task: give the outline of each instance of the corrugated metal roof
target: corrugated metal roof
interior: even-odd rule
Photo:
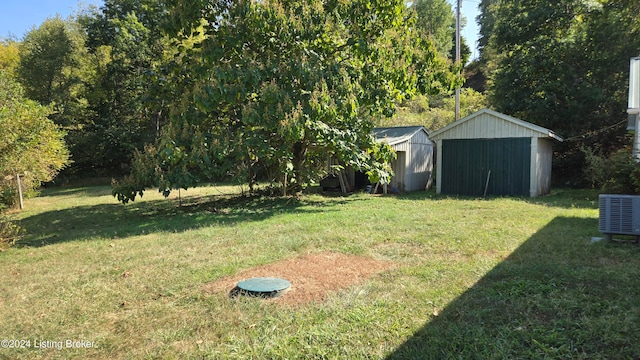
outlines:
[[[424,126],[405,126],[403,127],[393,127],[375,128],[373,131],[376,140],[380,142],[384,141],[390,145],[395,145],[406,141],[412,138],[416,133],[420,131],[424,131],[428,136],[428,132]]]
[[[452,123],[443,128],[433,132],[430,136],[433,139],[437,139],[441,137],[441,134],[446,132],[458,126],[483,114],[489,114],[495,117],[528,129],[541,134],[545,136],[562,142],[564,139],[552,131],[543,127],[518,119],[505,114],[504,114],[485,108]]]

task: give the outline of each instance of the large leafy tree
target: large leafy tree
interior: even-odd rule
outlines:
[[[5,70],[0,70],[0,210],[4,206],[10,206],[15,202],[17,189],[15,180],[18,173],[23,175],[22,181],[26,192],[37,189],[42,182],[50,181],[65,166],[69,163],[69,155],[63,139],[64,134],[48,117],[51,113],[51,107],[43,106],[36,102],[25,98],[21,86],[7,74]]]
[[[56,123],[66,128],[70,129],[82,123],[86,115],[86,103],[84,99],[83,67],[82,63],[85,56],[83,35],[74,20],[66,20],[56,17],[45,20],[39,27],[32,29],[20,44],[20,60],[17,69],[17,76],[24,88],[27,97],[44,105],[51,105],[55,112],[50,116]]]
[[[482,54],[484,48],[489,44],[489,41],[492,34],[495,23],[495,12],[500,0],[480,0],[479,5],[478,3],[479,14],[476,19],[479,25],[479,31],[478,48]]]
[[[416,0],[411,3],[411,9],[416,12],[416,28],[421,32],[421,36],[427,37],[434,45],[439,54],[454,61],[456,57],[455,41],[456,33],[456,19],[451,5],[445,0]],[[461,63],[466,64],[471,54],[471,51],[464,38],[461,38]],[[466,19],[461,18],[461,26],[464,27]]]
[[[579,184],[583,162],[581,148],[597,146],[607,153],[617,149],[625,143],[626,107],[629,58],[638,55],[640,51],[638,3],[632,0],[615,2],[603,1],[566,0],[554,4],[537,0],[519,0],[515,1],[496,1],[488,7],[491,11],[490,22],[482,28],[491,32],[484,49],[493,56],[484,60],[493,62],[496,70],[492,75],[493,83],[491,103],[498,110],[552,129],[570,140],[559,147],[560,155],[557,164],[557,173],[563,180]]]
[[[260,172],[284,188],[300,189],[306,182],[316,179],[330,157],[368,172],[374,180],[389,178],[385,165],[392,153],[377,145],[371,135],[374,116],[392,116],[397,101],[417,93],[451,88],[454,78],[429,42],[415,34],[402,1],[338,1],[272,0],[259,2],[250,1],[220,2],[205,6],[199,1],[176,1],[171,10],[177,16],[173,30],[185,40],[195,34],[204,36],[202,42],[186,48],[181,57],[191,75],[171,122],[159,140],[136,157],[132,175],[114,190],[121,201],[131,200],[146,187],[157,186],[167,194],[172,189],[192,186],[213,176],[229,174],[242,181],[254,182]]]
[[[103,6],[81,16],[79,20],[86,32],[86,46],[94,71],[88,95],[89,107],[94,115],[91,125],[86,129],[83,146],[85,149],[83,161],[89,168],[112,175],[121,173],[128,165],[136,149],[142,149],[143,145],[153,141],[167,115],[170,96],[167,96],[158,88],[165,59],[165,53],[168,43],[160,25],[166,14],[160,0],[106,0]]]
[[[412,7],[417,13],[416,27],[422,31],[424,36],[429,37],[440,54],[447,58],[454,46],[455,34],[455,28],[456,20],[450,4],[445,0],[417,0],[412,3]]]
[[[68,173],[75,172],[80,169],[92,166],[96,154],[94,150],[95,142],[92,143],[92,126],[97,116],[90,107],[92,98],[90,91],[94,86],[99,63],[97,56],[88,52],[85,46],[85,33],[74,19],[64,20],[58,17],[45,20],[40,26],[30,31],[20,45],[19,62],[16,70],[17,78],[23,86],[27,97],[51,108],[50,119],[63,128],[66,133],[66,140],[74,160],[74,166],[64,171]]]

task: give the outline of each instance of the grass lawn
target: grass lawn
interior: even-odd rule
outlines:
[[[267,359],[272,358],[311,359],[421,359],[478,358],[507,359],[632,359],[640,356],[640,343],[635,338],[640,332],[640,247],[630,243],[590,241],[597,233],[597,193],[589,191],[555,190],[553,194],[533,200],[505,198],[480,199],[443,197],[431,192],[382,197],[360,194],[347,197],[326,197],[311,194],[297,198],[239,198],[228,196],[238,191],[238,187],[220,186],[182,191],[182,208],[175,193],[167,201],[151,190],[140,201],[124,206],[111,197],[109,187],[61,188],[45,190],[41,196],[25,202],[26,209],[14,216],[28,232],[19,246],[0,253],[0,339],[31,341],[27,349],[0,348],[0,358],[15,359]],[[325,301],[288,306],[255,298],[234,298],[202,290],[211,282],[246,269],[324,250],[395,262],[394,267],[359,284],[331,294]],[[90,342],[91,348],[67,348],[66,340]]]

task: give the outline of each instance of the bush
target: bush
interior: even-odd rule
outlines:
[[[597,153],[592,148],[583,148],[581,149],[585,156],[586,165],[584,169],[584,174],[585,178],[593,188],[600,188],[604,193],[623,194],[640,194],[640,165],[631,158],[632,151],[628,146],[615,152],[607,158]]]
[[[0,181],[0,213],[3,209],[3,207],[12,207],[16,204],[16,200],[18,196],[18,194],[16,186],[12,186],[8,181]]]
[[[5,216],[0,214],[0,251],[5,249],[14,245],[19,238],[22,233],[22,228],[21,228],[13,222],[9,220],[9,218]]]

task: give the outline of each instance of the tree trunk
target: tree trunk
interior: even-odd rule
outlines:
[[[308,174],[305,168],[306,156],[308,149],[308,145],[301,141],[297,141],[293,146],[293,177],[295,180],[295,184],[289,188],[293,192],[301,190],[303,182],[307,180],[306,178]]]

